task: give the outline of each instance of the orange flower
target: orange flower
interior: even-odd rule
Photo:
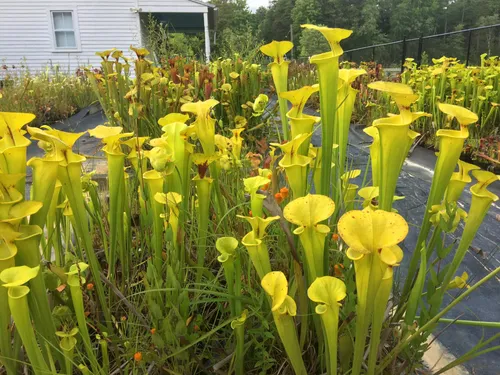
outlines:
[[[332,240],[334,241],[338,241],[339,239],[339,235],[336,233],[335,232],[332,236]]]
[[[121,319],[122,322],[124,322],[128,319],[127,318],[126,316],[122,316]]]
[[[134,359],[137,363],[138,362],[142,361],[142,353],[140,352],[136,352],[134,355]]]
[[[262,190],[268,190],[268,189],[270,185],[270,183],[267,184],[263,186],[262,185]]]
[[[280,189],[280,192],[284,199],[286,199],[289,195],[289,189],[286,187],[284,187]]]
[[[151,335],[155,335],[156,333],[156,328],[152,328],[150,331]]]
[[[249,210],[249,214],[247,214],[251,217],[253,217],[253,215],[251,210]]]
[[[89,290],[90,291],[94,289],[94,284],[92,283],[88,283],[86,287],[88,291]]]
[[[274,196],[277,203],[280,204],[283,202],[284,198],[282,194],[280,193],[276,193]]]
[[[344,267],[342,264],[335,264],[334,267],[334,272],[336,277],[341,277],[343,275],[343,271]]]

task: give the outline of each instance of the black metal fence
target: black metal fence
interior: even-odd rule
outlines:
[[[363,61],[374,61],[381,64],[385,67],[400,67],[403,71],[403,64],[406,58],[414,58],[418,65],[423,64],[432,63],[432,58],[439,58],[443,56],[456,57],[467,65],[478,65],[480,62],[480,56],[483,52],[489,55],[500,55],[500,24],[490,25],[426,36],[422,35],[417,38],[404,38],[401,40],[346,50],[344,53],[344,58],[350,61],[358,62]]]

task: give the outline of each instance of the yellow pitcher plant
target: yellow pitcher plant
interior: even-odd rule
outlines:
[[[312,56],[310,62],[317,66],[319,79],[320,109],[322,128],[322,151],[323,165],[329,166],[333,163],[332,150],[333,144],[335,144],[334,135],[339,125],[337,121],[337,89],[339,85],[339,57],[343,54],[343,50],[339,43],[353,34],[351,30],[336,28],[331,28],[307,24],[305,24],[300,27],[319,31],[325,38],[328,41],[331,51]],[[330,195],[332,173],[331,168],[321,168],[321,187],[317,193],[325,195]]]
[[[266,197],[266,195],[257,192],[262,187],[269,184],[271,181],[269,178],[258,175],[259,176],[250,177],[243,180],[245,191],[250,194],[250,200],[251,206],[252,216],[257,217],[263,217],[263,202]]]
[[[301,146],[310,136],[309,134],[300,134],[292,140],[284,144],[270,143],[272,145],[281,149],[284,155],[279,162],[279,166],[284,169],[290,186],[292,190],[294,199],[304,196],[306,193],[308,167],[312,160],[309,156],[300,155],[299,150]]]
[[[372,166],[378,168],[379,172],[372,172],[374,176],[374,186],[380,185],[380,207],[390,212],[397,181],[401,169],[413,142],[419,134],[409,128],[410,124],[421,116],[430,116],[423,112],[412,112],[410,109],[411,105],[418,99],[418,95],[414,94],[412,88],[402,83],[376,81],[369,84],[370,88],[387,93],[396,103],[400,113],[397,115],[393,115],[373,121],[373,126],[378,131],[378,135],[374,130],[364,131],[374,138],[374,142],[370,154],[377,153],[372,161]],[[376,181],[379,177],[381,181]]]
[[[279,219],[279,216],[267,217],[268,218],[256,217],[252,217],[237,215],[237,217],[244,219],[251,225],[252,230],[245,235],[241,240],[242,244],[246,247],[253,265],[258,275],[261,280],[267,273],[271,272],[271,266],[269,254],[267,246],[265,242],[266,230],[267,226],[273,222]]]
[[[241,152],[243,144],[243,139],[241,135],[242,132],[245,131],[245,128],[238,128],[234,129],[230,129],[232,136],[230,139],[232,146],[231,152],[236,164],[241,167]]]
[[[408,137],[410,121],[406,120],[401,114],[395,116],[387,117],[378,119],[373,122],[373,126],[378,130],[378,134],[380,138],[379,156],[380,180],[380,208],[387,211],[391,211],[393,199],[396,189],[397,182],[404,160],[407,157],[406,148],[400,145],[406,145],[408,141]]]
[[[294,199],[284,209],[283,214],[285,219],[298,227],[292,232],[299,236],[300,241],[304,250],[304,258],[307,266],[309,282],[310,285],[317,277],[325,276],[325,239],[330,230],[328,226],[322,223],[330,217],[335,211],[335,204],[331,198],[323,195],[317,195],[309,194],[303,197]]]
[[[128,250],[126,252],[124,229],[124,217],[126,193],[125,188],[125,154],[122,150],[122,138],[130,138],[135,133],[122,133],[123,127],[113,127],[100,125],[95,128],[88,131],[89,135],[96,138],[101,139],[104,145],[102,149],[106,155],[108,168],[108,178],[109,200],[110,247],[108,263],[109,263],[109,273],[110,277],[114,277],[116,264],[118,259],[120,260],[125,277],[127,277],[130,262]]]
[[[381,304],[386,305],[387,300],[375,300],[381,283],[388,268],[399,264],[403,256],[402,250],[398,245],[406,236],[408,232],[408,225],[402,216],[398,214],[381,210],[374,211],[368,208],[361,211],[353,210],[348,212],[341,217],[338,224],[338,232],[348,247],[346,254],[354,263],[356,278],[357,299],[356,312],[357,317],[352,375],[360,375],[365,349],[365,343],[370,323],[374,315],[375,304]],[[378,342],[372,341],[371,346],[378,346]],[[379,337],[372,336],[372,340],[379,340]]]
[[[73,327],[69,332],[61,331],[57,331],[56,335],[61,338],[59,345],[64,354],[65,360],[65,368],[67,373],[71,374],[73,370],[74,350],[77,344],[77,340],[75,336],[79,333],[78,327]]]
[[[87,171],[86,158],[75,151],[79,143],[86,143],[85,133],[66,132],[50,126],[30,127],[31,114],[0,112],[0,361],[7,375],[17,375],[22,365],[35,375],[78,372],[97,375],[154,371],[164,368],[183,374],[205,372],[190,350],[206,343],[207,359],[216,363],[213,370],[242,375],[250,371],[308,374],[380,375],[391,372],[391,363],[411,372],[420,365],[428,337],[452,310],[478,287],[500,274],[500,267],[478,281],[463,271],[466,254],[488,211],[499,198],[493,193],[500,176],[459,160],[470,133],[475,140],[494,121],[497,111],[484,111],[495,95],[498,59],[481,59],[483,66],[462,71],[457,61],[442,59],[424,75],[405,71],[400,82],[371,82],[364,69],[339,69],[342,41],[351,35],[351,30],[303,25],[324,35],[330,50],[315,56],[292,77],[288,91],[288,62],[284,56],[294,46],[289,42],[272,42],[260,49],[273,60],[266,71],[239,56],[204,64],[179,56],[154,63],[143,48],[132,48],[137,57],[132,65],[120,50],[111,49],[101,53],[101,71],[86,70],[109,122],[86,133],[99,142],[108,171],[108,182]],[[416,129],[436,129],[437,159],[418,242],[405,240],[412,256],[403,292],[393,290],[397,268],[404,258],[403,245],[410,227],[393,206],[399,176],[412,146],[433,135]],[[372,114],[386,110],[364,130],[373,140],[370,147],[371,164],[364,173],[355,159],[348,167],[348,138],[353,110],[372,98],[378,98],[386,107],[373,106]],[[282,123],[276,140],[269,126],[273,121],[264,90],[272,75]],[[443,373],[455,364],[495,349],[491,340],[483,340],[463,357],[436,372]],[[424,121],[427,90],[433,95],[433,122]],[[308,103],[319,93],[321,117],[309,115]],[[473,181],[469,213],[462,209],[463,190]],[[44,153],[26,162],[27,146],[33,141]],[[317,128],[322,127],[321,147],[310,143]],[[452,288],[460,289],[460,294],[444,305]],[[500,327],[498,322],[473,322],[478,326]],[[225,351],[219,351],[210,343],[223,340]],[[464,101],[473,111],[455,105]],[[23,179],[31,169],[32,182]],[[283,346],[276,349],[276,333]],[[356,93],[357,79],[363,91]]]
[[[21,128],[35,119],[35,115],[27,113],[0,112],[0,171],[12,174],[24,174],[25,172],[27,147],[32,143],[23,135],[27,132]],[[24,177],[20,179],[16,185],[17,190],[24,193],[25,183]]]
[[[355,201],[356,193],[359,186],[355,184],[350,183],[350,180],[356,178],[361,174],[361,170],[357,169],[351,170],[346,172],[341,175],[343,195],[343,199],[346,212],[354,209],[354,205]]]
[[[160,216],[164,215],[172,231],[173,241],[174,247],[177,252],[176,256],[181,262],[181,264],[184,264],[184,260],[182,256],[181,251],[180,241],[182,237],[182,233],[183,229],[179,227],[180,207],[181,202],[182,204],[182,195],[175,192],[170,192],[166,193],[156,192],[154,197],[155,201],[167,207],[168,217],[164,214],[160,214]]]
[[[174,164],[177,171],[172,174],[173,182],[174,180],[173,186],[169,187],[169,191],[173,191],[180,194],[185,194],[189,180],[190,157],[193,152],[193,147],[186,139],[185,133],[189,127],[185,124],[190,116],[177,113],[171,113],[158,120],[158,124],[161,126],[163,131],[172,150]]]
[[[281,272],[275,271],[267,273],[262,279],[261,284],[263,289],[271,298],[271,309],[279,336],[296,375],[306,375],[307,373],[302,357],[294,321],[294,317],[297,309],[294,299],[288,295],[288,282],[285,275]]]
[[[362,205],[363,209],[365,208],[369,208],[373,210],[374,210],[378,209],[378,205],[379,187],[377,186],[365,186],[358,191],[358,195],[363,199]]]
[[[364,127],[363,132],[373,138],[371,145],[369,146],[370,154],[372,185],[377,188],[380,184],[380,173],[381,169],[380,164],[380,138],[378,129],[374,126],[369,126],[365,128]]]
[[[488,171],[480,170],[473,170],[472,174],[478,182],[469,189],[472,195],[471,203],[466,222],[460,242],[442,285],[447,286],[455,275],[463,259],[490,207],[494,202],[498,201],[499,197],[487,189],[490,184],[500,180],[500,176]]]
[[[438,106],[441,111],[448,115],[450,121],[456,119],[460,127],[460,130],[445,129],[441,129],[436,132],[436,135],[439,139],[439,153],[434,170],[434,174],[424,216],[417,243],[417,249],[425,244],[431,225],[430,220],[432,206],[440,204],[458,161],[462,151],[464,143],[469,136],[468,125],[475,123],[478,119],[476,114],[462,107],[454,105],[439,103]],[[408,294],[419,263],[420,251],[415,251],[410,262],[408,277],[403,288],[403,295]]]
[[[287,80],[288,76],[288,68],[289,62],[284,59],[284,57],[293,47],[293,43],[286,41],[272,41],[271,43],[261,46],[260,51],[264,54],[274,59],[269,65],[272,75],[278,99],[280,111],[280,116],[282,124],[282,129],[284,140],[290,140],[289,130],[286,118],[287,108],[286,100],[280,96],[281,93],[287,91],[288,84]]]
[[[4,220],[10,218],[9,211],[14,205],[18,204],[23,201],[24,196],[16,187],[19,181],[24,178],[24,174],[12,174],[4,173],[0,171],[0,213],[0,220]]]
[[[163,247],[162,243],[163,239],[163,222],[161,216],[163,213],[164,208],[162,204],[153,198],[159,193],[163,193],[164,189],[164,176],[159,172],[153,169],[143,173],[143,177],[148,195],[149,208],[151,208],[150,217],[152,223],[153,235],[152,244],[153,252],[153,263],[159,276],[161,274],[162,266],[162,255]]]
[[[31,198],[32,200],[42,202],[42,206],[39,211],[30,216],[30,224],[39,226],[40,228],[44,228],[50,206],[57,181],[58,172],[60,159],[55,158],[53,159],[34,157],[28,161],[27,166],[32,168],[32,181]]]
[[[447,202],[457,202],[466,186],[468,184],[473,181],[470,175],[471,171],[480,169],[480,167],[463,161],[459,159],[457,163],[458,167],[458,171],[453,173],[448,184],[445,196]]]
[[[235,317],[231,323],[231,327],[235,332],[236,339],[235,364],[235,373],[238,375],[244,375],[244,346],[245,342],[244,333],[244,327],[247,317],[248,310],[242,311],[241,301],[236,298],[241,297],[241,264],[239,255],[237,251],[238,241],[235,237],[219,237],[216,242],[216,248],[220,254],[217,259],[223,266],[229,294],[234,297],[230,302],[231,310],[231,314]]]
[[[0,172],[0,223],[5,224],[3,227],[6,231],[4,240],[6,248],[5,259],[11,259],[12,248],[9,243],[14,242],[16,251],[16,265],[26,265],[32,267],[39,266],[41,259],[39,248],[39,243],[43,229],[36,225],[29,225],[23,224],[30,217],[36,214],[42,207],[43,203],[34,201],[22,201],[23,196],[16,188],[17,182],[25,176],[21,174],[5,174]],[[55,328],[52,319],[50,319],[50,307],[46,297],[46,291],[44,279],[40,274],[32,283],[32,292],[29,297],[37,308],[36,314],[34,315],[36,327],[52,344],[56,345]]]
[[[11,341],[12,341],[11,333],[9,328],[11,320],[11,315],[8,303],[8,292],[6,288],[0,287],[0,354],[2,357],[2,362],[8,374],[15,374],[15,363],[13,362]],[[0,222],[0,274],[4,270],[15,266],[15,257],[18,251],[15,241],[21,234],[15,230],[9,223]]]
[[[344,282],[337,278],[329,276],[317,277],[308,288],[308,298],[317,303],[315,311],[321,318],[324,335],[326,337],[327,355],[327,373],[330,375],[337,375],[337,354],[338,332],[339,310],[340,303],[346,296],[346,287]]]
[[[198,230],[197,253],[197,266],[199,267],[197,273],[197,281],[201,281],[207,245],[207,241],[209,234],[209,220],[210,202],[212,187],[214,179],[207,175],[209,165],[216,160],[216,156],[213,153],[211,157],[204,154],[193,154],[192,159],[197,168],[198,174],[192,179],[195,183],[196,187],[198,207]]]
[[[80,262],[70,266],[70,270],[66,273],[67,277],[67,283],[69,286],[71,293],[71,297],[73,304],[80,334],[82,338],[85,347],[86,353],[91,363],[92,371],[96,374],[105,375],[101,367],[98,362],[92,346],[90,335],[87,326],[84,302],[82,290],[82,286],[87,282],[83,275],[88,267],[88,265],[82,262]]]
[[[334,144],[339,144],[338,154],[338,158],[334,158],[335,165],[338,165],[338,175],[342,176],[344,172],[347,154],[348,137],[352,114],[358,91],[351,86],[356,79],[362,75],[368,74],[364,69],[339,69],[339,86],[337,94],[337,99],[338,107],[337,112],[338,120],[338,125],[335,129],[334,136]]]
[[[58,178],[61,182],[63,191],[67,197],[74,216],[75,230],[84,247],[94,281],[98,297],[101,304],[105,306],[106,300],[103,285],[100,278],[100,274],[101,268],[96,255],[94,251],[90,232],[87,224],[88,220],[86,209],[82,198],[83,194],[81,179],[82,164],[86,158],[73,152],[72,149],[76,141],[85,133],[73,133],[65,132],[45,126],[40,129],[28,127],[27,129],[33,139],[40,141],[39,145],[44,149],[45,153],[44,159],[49,160],[59,160]],[[104,309],[103,312],[108,323],[109,332],[111,329],[111,318],[109,310]]]
[[[214,99],[209,99],[209,100],[192,103],[186,103],[182,105],[181,110],[183,112],[187,112],[196,115],[196,118],[192,125],[191,124],[185,132],[186,136],[194,133],[196,134],[203,148],[204,153],[210,156],[215,153],[215,121],[210,114],[211,109],[220,103]]]
[[[32,268],[25,266],[6,268],[0,274],[1,288],[8,288],[8,304],[17,330],[24,346],[29,360],[36,375],[48,374],[51,373],[38,344],[31,322],[30,310],[28,304],[28,295],[30,292],[30,288],[24,285],[36,276],[41,271],[39,266]]]
[[[234,292],[234,262],[236,254],[236,249],[238,246],[238,240],[233,237],[219,237],[216,242],[216,248],[220,254],[217,259],[223,266],[226,279],[228,286],[229,291],[232,295]]]
[[[320,117],[308,115],[303,113],[304,108],[311,95],[319,90],[319,85],[316,84],[312,86],[304,86],[300,89],[281,93],[280,97],[289,101],[292,106],[286,115],[290,123],[291,133],[291,139],[294,139],[301,134],[310,134],[309,138],[305,140],[299,149],[299,153],[302,155],[307,156],[309,148],[309,144],[313,131],[314,125],[319,122]]]

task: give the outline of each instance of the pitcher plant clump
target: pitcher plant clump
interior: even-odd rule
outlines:
[[[100,52],[101,71],[86,71],[108,121],[82,133],[59,130],[59,125],[32,127],[33,114],[0,112],[0,362],[5,374],[117,374],[167,373],[177,374],[232,373],[335,374],[363,375],[413,373],[420,370],[429,339],[442,321],[498,328],[498,322],[465,321],[453,315],[453,307],[500,273],[498,267],[478,281],[464,267],[464,259],[491,207],[499,200],[494,190],[500,176],[459,159],[480,118],[474,111],[443,99],[425,114],[422,93],[406,83],[374,81],[363,87],[367,69],[340,69],[341,44],[353,31],[305,24],[326,39],[329,50],[311,57],[317,81],[297,88],[298,77],[289,77],[287,54],[294,47],[290,41],[273,41],[259,50],[272,59],[267,68],[234,56],[204,64],[178,57],[158,61],[143,47],[132,47],[133,60],[116,49]],[[436,133],[436,162],[417,240],[410,234],[415,219],[403,216],[398,195],[405,160],[424,135],[419,126],[428,118],[441,125]],[[365,165],[352,159],[348,139],[353,117],[364,89],[390,105],[363,130],[372,140],[365,150],[370,159]],[[494,349],[495,335],[474,345],[466,355],[435,371],[439,373]],[[100,143],[94,156],[79,152],[88,141]],[[91,158],[107,171],[104,176],[88,169]],[[27,160],[30,142],[41,148],[39,155]],[[308,106],[319,96],[319,117]],[[462,204],[470,192],[470,205]],[[453,290],[461,293],[449,300]]]

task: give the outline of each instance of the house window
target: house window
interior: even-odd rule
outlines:
[[[52,20],[54,36],[54,45],[56,49],[78,49],[76,35],[75,24],[72,11],[51,11]]]

